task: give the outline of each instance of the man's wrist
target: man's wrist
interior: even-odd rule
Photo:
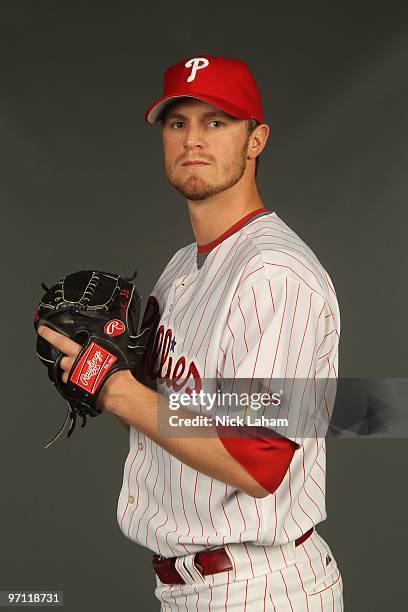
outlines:
[[[138,384],[136,380],[131,373],[130,370],[120,370],[111,375],[104,385],[100,393],[98,400],[98,404],[102,410],[113,413],[120,417],[121,415],[121,408],[124,400],[131,391],[131,387]]]

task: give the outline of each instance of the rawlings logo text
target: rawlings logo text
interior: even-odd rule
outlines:
[[[92,341],[83,354],[79,359],[70,377],[70,382],[77,385],[92,394],[94,394],[100,386],[111,368],[117,360],[117,357],[99,345]]]
[[[93,378],[93,377],[97,375],[100,369],[100,364],[103,360],[101,352],[98,349],[94,354],[91,360],[87,361],[88,368],[85,372],[81,374],[80,378],[82,382],[86,386],[88,386],[89,380]]]

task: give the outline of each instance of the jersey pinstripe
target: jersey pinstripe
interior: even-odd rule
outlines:
[[[175,253],[159,278],[149,298],[144,321],[156,320],[150,353],[146,366],[150,385],[164,396],[184,389],[213,391],[217,388],[230,389],[238,379],[304,379],[313,381],[337,378],[340,317],[335,291],[330,277],[308,245],[274,212],[256,216],[227,236],[209,250],[201,267],[197,266],[197,244],[190,244]],[[131,426],[130,431],[130,450],[125,463],[122,488],[119,496],[117,517],[121,529],[128,538],[166,557],[183,555],[214,546],[247,541],[264,545],[284,544],[295,539],[326,518],[325,495],[326,458],[324,436],[303,436],[301,431],[291,431],[286,435],[299,445],[280,485],[274,493],[259,499],[190,468]],[[314,392],[292,397],[288,413],[294,418],[322,407],[329,414],[334,402],[333,386],[314,385]],[[264,471],[273,470],[273,455]]]

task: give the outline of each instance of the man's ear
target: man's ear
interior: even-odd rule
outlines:
[[[270,132],[270,129],[268,125],[263,123],[256,127],[250,135],[248,145],[248,151],[247,156],[251,159],[256,158],[261,153],[265,146]]]

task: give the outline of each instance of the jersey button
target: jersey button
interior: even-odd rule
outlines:
[[[139,450],[143,450],[144,446],[142,442],[139,442],[138,446]]]
[[[133,495],[129,495],[128,500],[129,504],[133,504],[134,502],[134,497]]]

